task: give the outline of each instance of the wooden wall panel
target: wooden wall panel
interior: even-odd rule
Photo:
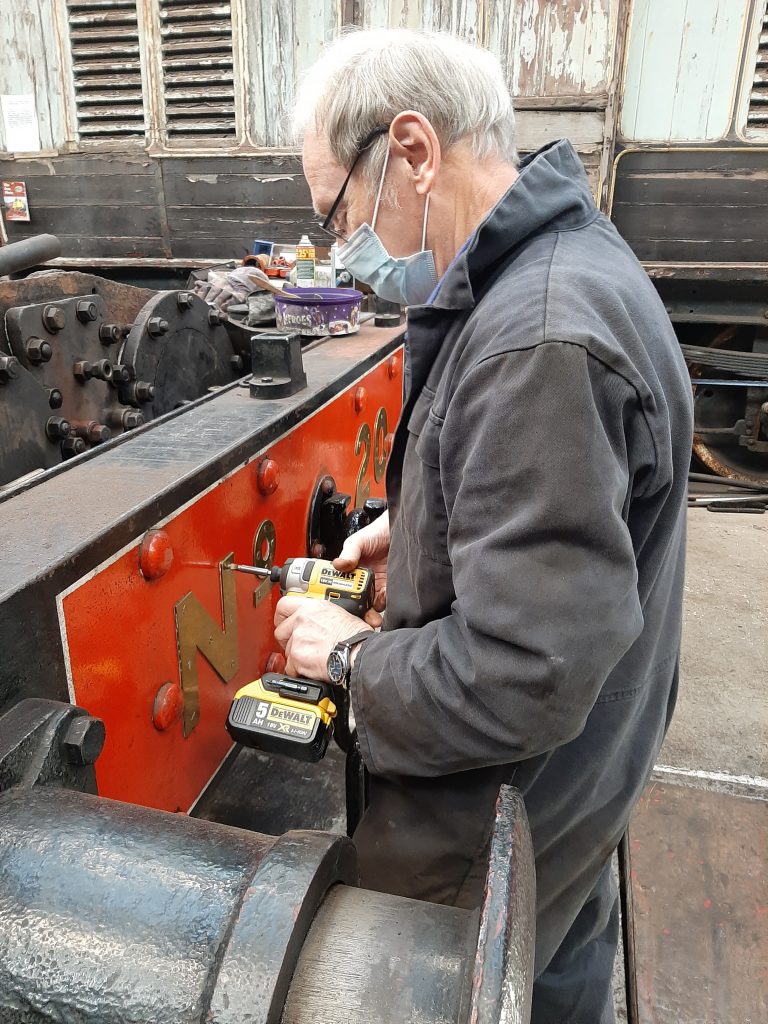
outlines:
[[[35,94],[42,150],[50,150],[61,144],[65,137],[64,91],[62,87],[60,60],[56,36],[54,0],[0,0],[0,95]],[[0,152],[6,148],[2,118],[0,118]]]
[[[247,71],[244,84],[248,94],[248,134],[252,145],[272,148],[290,147],[292,143],[291,119],[296,85],[300,77],[320,55],[323,45],[336,35],[342,24],[343,6],[341,0],[242,0],[245,4],[245,46]]]
[[[617,0],[572,0],[566,3],[551,3],[540,0],[488,0],[489,46],[503,60],[512,92],[517,97],[582,97],[606,94],[612,65],[612,39],[619,4]]]
[[[716,140],[728,135],[735,97],[744,30],[750,9],[750,0],[634,0],[622,102],[621,134],[624,139],[637,141]]]

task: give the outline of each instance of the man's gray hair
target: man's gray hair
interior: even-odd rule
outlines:
[[[461,140],[469,142],[477,159],[494,155],[513,164],[517,161],[513,104],[500,63],[492,53],[449,34],[392,29],[347,32],[333,42],[302,79],[297,94],[294,125],[298,140],[310,127],[326,138],[334,157],[343,168],[351,165],[364,138],[378,126],[387,126],[403,110],[415,110],[429,120],[446,150]],[[371,158],[366,160],[365,171],[370,183],[380,173],[387,142],[382,138],[371,149]]]

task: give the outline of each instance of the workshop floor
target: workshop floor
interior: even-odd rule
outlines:
[[[717,790],[768,797],[768,701],[765,688],[768,675],[768,603],[765,599],[765,575],[768,564],[768,515],[718,514],[691,508],[688,520],[688,544],[680,691],[676,713],[659,758],[656,778]],[[618,964],[614,981],[617,1024],[627,1021],[622,964]]]

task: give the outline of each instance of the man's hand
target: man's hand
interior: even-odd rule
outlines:
[[[375,574],[375,590],[374,609],[368,612],[365,619],[368,624],[377,627],[381,625],[382,617],[376,612],[382,612],[386,605],[387,569],[387,559],[390,543],[389,512],[385,512],[372,523],[348,537],[338,558],[334,560],[333,565],[339,571],[349,572],[362,565],[373,570]]]
[[[287,674],[303,676],[310,679],[328,682],[327,659],[336,644],[370,628],[366,623],[331,602],[287,595],[278,602],[275,614],[275,638],[285,651]]]

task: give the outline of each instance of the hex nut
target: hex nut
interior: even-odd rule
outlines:
[[[61,440],[69,437],[72,431],[71,425],[69,421],[62,417],[52,416],[47,420],[45,428],[47,437],[53,441]]]
[[[16,357],[7,355],[0,355],[0,382],[6,383],[18,375],[19,362]]]
[[[191,292],[187,291],[179,291],[177,294],[177,305],[180,310],[185,310],[191,308],[193,304],[193,297]]]
[[[221,314],[215,309],[211,308],[208,313],[208,323],[210,327],[220,326],[222,322]]]
[[[48,305],[43,309],[42,316],[42,321],[45,328],[51,333],[55,333],[63,329],[66,324],[66,317],[63,309],[54,305]]]
[[[26,343],[25,349],[27,357],[31,363],[38,364],[49,361],[51,359],[53,351],[49,343],[38,337],[30,337]]]
[[[98,317],[98,309],[96,303],[91,300],[79,300],[76,305],[76,316],[81,323],[86,323],[95,321]]]
[[[76,437],[67,437],[61,444],[61,448],[62,456],[66,459],[81,454],[87,450],[88,446],[83,438],[75,436]]]
[[[105,739],[105,728],[102,720],[86,715],[81,715],[72,721],[66,731],[62,740],[62,753],[64,760],[73,765],[82,766],[93,765],[102,751]]]
[[[147,331],[151,337],[156,337],[161,336],[168,332],[169,328],[169,324],[168,321],[160,317],[154,316],[156,317],[150,317],[147,322]]]
[[[116,324],[102,323],[99,328],[99,337],[101,342],[105,345],[110,345],[119,342],[122,336],[122,328]]]

